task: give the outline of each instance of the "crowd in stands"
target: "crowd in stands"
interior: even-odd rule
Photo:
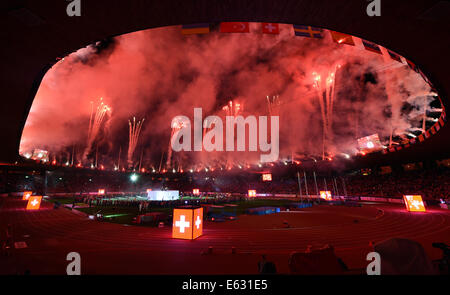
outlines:
[[[168,173],[164,175],[141,174],[139,180],[135,183],[130,181],[129,173],[102,173],[75,171],[52,172],[46,176],[38,175],[2,174],[2,192],[9,192],[31,190],[39,194],[73,193],[81,195],[94,192],[104,188],[109,195],[113,192],[144,192],[149,188],[156,190],[167,189],[178,190],[183,193],[189,193],[195,188],[199,189],[201,193],[208,192],[238,194],[245,195],[250,190],[254,190],[259,194],[290,194],[315,195],[317,191],[326,190],[331,191],[333,195],[400,198],[406,194],[420,194],[425,199],[432,200],[449,199],[450,193],[450,168],[442,166],[432,168],[407,171],[392,171],[386,174],[382,174],[378,171],[371,171],[371,173],[343,173],[332,177],[315,174],[311,171],[277,175],[273,175],[272,181],[263,181],[260,173],[253,173],[247,172],[231,174],[224,173],[220,174],[192,173],[176,174]]]
[[[443,199],[448,199],[450,196],[450,169],[446,168],[437,168],[428,170],[403,172],[381,175],[363,175],[351,176],[346,178],[347,188],[347,194],[353,196],[389,197],[401,197],[404,195],[421,195],[425,199],[432,199],[436,200]]]

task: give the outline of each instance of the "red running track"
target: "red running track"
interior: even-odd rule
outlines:
[[[279,272],[288,273],[288,264],[289,252],[305,250],[308,245],[319,246],[330,243],[334,246],[338,255],[352,268],[364,268],[366,264],[365,257],[370,250],[369,242],[376,242],[395,237],[406,238],[421,242],[431,259],[439,259],[440,251],[431,247],[431,242],[441,242],[450,243],[450,210],[430,209],[425,213],[407,213],[401,205],[369,204],[359,207],[327,206],[323,205],[305,209],[300,212],[289,212],[260,216],[240,216],[238,220],[219,223],[207,222],[204,226],[204,235],[195,241],[177,240],[171,238],[171,228],[159,228],[139,226],[130,226],[94,221],[66,209],[52,209],[52,204],[45,202],[39,211],[25,211],[25,201],[7,198],[3,200],[0,217],[1,235],[2,240],[7,224],[13,224],[15,242],[24,241],[28,248],[11,249],[11,256],[0,256],[6,266],[0,270],[0,274],[21,273],[28,269],[32,274],[65,274],[67,263],[66,254],[73,251],[80,253],[82,261],[82,273],[90,274],[245,274],[257,272],[257,264],[260,254],[265,253],[269,259],[275,262]],[[213,254],[202,254],[209,246],[213,247]],[[282,228],[283,221],[289,221],[291,228]],[[236,247],[238,254],[231,254],[231,247]]]

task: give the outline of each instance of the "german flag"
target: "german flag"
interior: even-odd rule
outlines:
[[[376,44],[369,41],[365,40],[362,39],[362,42],[366,50],[380,54],[382,54],[382,52],[379,46]]]
[[[198,23],[200,24],[196,24],[182,25],[182,29],[181,31],[183,35],[200,34],[205,34],[210,32],[209,23]]]
[[[293,25],[295,36],[300,36],[312,38],[316,38],[320,39],[323,38],[323,29],[310,26],[298,25]]]
[[[330,29],[330,33],[332,37],[333,41],[339,44],[345,44],[354,46],[355,44],[351,35],[346,34],[338,32],[332,31]]]

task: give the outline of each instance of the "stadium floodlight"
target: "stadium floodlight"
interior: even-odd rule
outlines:
[[[131,182],[136,182],[138,179],[138,175],[134,173],[130,175],[130,178]]]

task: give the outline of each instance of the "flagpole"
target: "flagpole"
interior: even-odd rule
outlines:
[[[300,175],[298,171],[297,172],[297,177],[298,181],[299,191],[301,202],[303,205],[303,197],[301,187]]]
[[[314,182],[315,184],[316,194],[317,198],[319,195],[318,186],[317,184],[315,171],[313,171]]]
[[[306,196],[308,197],[309,196],[307,182],[306,172],[304,170],[304,174],[305,186]]]

